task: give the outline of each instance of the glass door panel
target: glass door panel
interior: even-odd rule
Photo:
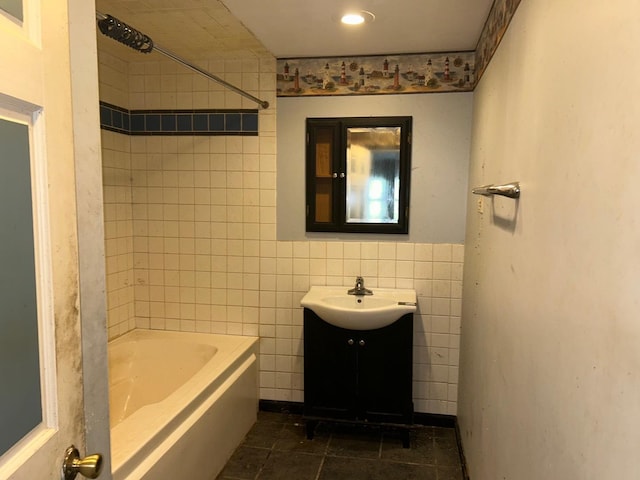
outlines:
[[[333,154],[335,148],[334,141],[335,127],[318,127],[314,133],[314,166],[315,204],[314,221],[318,224],[330,224],[334,222],[334,199],[335,197],[334,186],[336,175]]]
[[[0,180],[0,255],[0,302],[2,308],[0,315],[0,383],[3,393],[0,397],[0,422],[3,432],[0,436],[0,456],[43,421],[41,388],[35,267],[33,215],[29,143],[29,129],[27,125],[0,118],[0,157],[2,161]]]
[[[23,7],[22,0],[0,0],[0,9],[13,17],[20,22],[24,21],[23,20]]]

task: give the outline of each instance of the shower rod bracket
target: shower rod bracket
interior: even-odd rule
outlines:
[[[101,33],[129,47],[142,53],[149,53],[155,51],[164,55],[191,70],[211,80],[216,82],[246,98],[247,98],[260,105],[264,110],[270,106],[268,102],[260,99],[193,64],[173,53],[154,43],[152,39],[138,30],[110,15],[96,12],[96,16],[98,27]]]

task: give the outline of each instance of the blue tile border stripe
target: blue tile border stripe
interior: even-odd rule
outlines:
[[[100,101],[100,123],[102,129],[130,135],[225,135],[258,136],[258,109],[205,109],[183,110],[129,110]]]

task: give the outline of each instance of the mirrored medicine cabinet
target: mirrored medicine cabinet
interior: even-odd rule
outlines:
[[[410,165],[412,117],[404,116],[386,117],[308,118],[306,125],[307,140],[306,159],[306,231],[311,232],[338,232],[408,234],[409,217]]]

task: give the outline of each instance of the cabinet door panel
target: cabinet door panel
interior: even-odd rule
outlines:
[[[335,231],[338,223],[337,211],[340,207],[339,200],[342,196],[340,189],[341,183],[337,173],[340,166],[340,160],[337,149],[338,145],[339,130],[334,121],[316,120],[309,119],[307,127],[307,137],[306,183],[307,187],[306,200],[307,217],[306,221],[307,231]]]
[[[413,407],[412,398],[412,349],[413,319],[410,313],[391,325],[377,330],[363,331],[347,330],[333,326],[323,321],[312,310],[304,309],[304,410],[305,416],[387,423],[408,424],[412,422]]]
[[[412,318],[409,314],[386,328],[362,332],[359,338],[364,342],[363,346],[358,341],[358,396],[357,401],[359,409],[358,416],[376,422],[410,423],[413,409],[412,402]]]
[[[356,380],[355,368],[356,362],[355,356],[356,352],[354,345],[350,345],[350,338],[349,331],[335,327],[323,321],[311,311],[305,309],[304,326],[304,375],[305,415],[347,419],[353,417],[355,396]]]

